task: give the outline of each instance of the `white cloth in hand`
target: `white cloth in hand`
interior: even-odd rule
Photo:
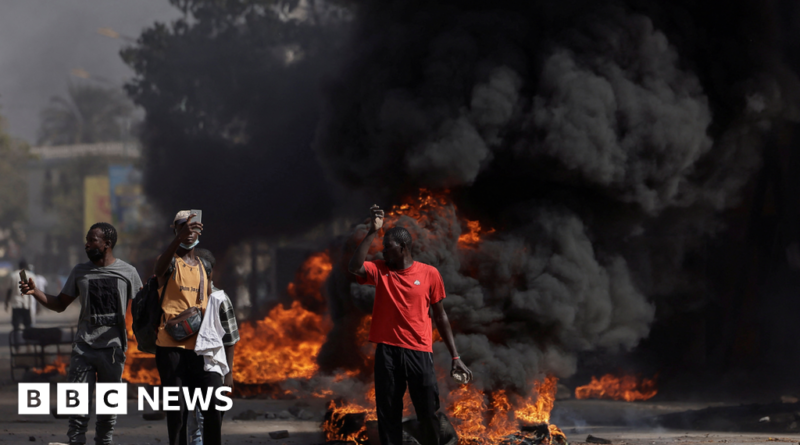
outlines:
[[[212,293],[209,297],[209,301],[199,330],[197,336],[195,347],[195,352],[199,355],[204,356],[204,370],[210,372],[216,372],[223,376],[227,375],[230,371],[227,363],[225,351],[222,341],[224,330],[221,324],[220,319],[219,310],[220,306],[225,299],[224,291],[219,290]]]

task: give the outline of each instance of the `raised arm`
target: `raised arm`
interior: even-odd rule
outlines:
[[[19,281],[20,292],[26,295],[32,295],[40,304],[49,309],[58,312],[62,312],[74,301],[76,297],[67,295],[62,293],[57,296],[47,294],[36,288],[33,278],[29,278],[27,283]]]
[[[454,339],[448,317],[443,306],[443,301],[440,301],[432,305],[435,324],[453,359],[452,362],[451,373],[458,371],[467,373],[470,382],[472,379],[472,373],[459,357],[455,344]]]
[[[190,220],[197,215],[192,213],[187,219],[187,223],[182,226],[173,240],[158,258],[155,266],[154,273],[158,280],[160,288],[167,282],[168,277],[165,276],[171,264],[173,258],[181,243],[188,242],[193,230],[202,230],[202,224]]]
[[[373,205],[370,210],[371,215],[368,221],[369,226],[369,230],[365,238],[361,241],[349,263],[348,270],[352,273],[362,278],[366,278],[366,272],[364,267],[364,263],[370,247],[380,228],[382,228],[384,220],[384,211],[380,209],[377,205]]]

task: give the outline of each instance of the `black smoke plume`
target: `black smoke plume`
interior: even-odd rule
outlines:
[[[704,303],[710,287],[686,261],[725,225],[723,212],[741,204],[742,191],[760,166],[763,148],[774,125],[797,118],[798,78],[782,60],[773,2],[743,1],[514,2],[513,1],[359,1],[356,27],[342,71],[330,84],[314,148],[332,179],[369,194],[386,207],[426,189],[449,197],[443,211],[426,211],[421,221],[403,216],[396,221],[415,235],[415,258],[439,268],[449,294],[444,303],[455,329],[458,350],[477,374],[476,382],[490,388],[528,389],[531,380],[549,372],[565,378],[574,373],[580,352],[630,350],[647,337],[658,307],[677,294]],[[334,317],[349,307],[369,306],[372,290],[354,285],[330,287]],[[319,359],[324,368],[339,367],[348,347],[339,336],[355,318],[342,315]],[[466,218],[497,230],[473,248],[458,247]],[[359,225],[341,252],[346,257],[365,230]],[[334,268],[332,282],[347,282],[344,270]],[[443,364],[446,350],[436,347]]]

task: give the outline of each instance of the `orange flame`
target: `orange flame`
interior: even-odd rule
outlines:
[[[374,407],[370,409],[357,404],[351,404],[343,402],[336,402],[331,400],[327,406],[328,412],[322,426],[323,431],[328,442],[333,441],[339,441],[363,443],[367,441],[366,425],[359,423],[353,426],[360,427],[355,431],[355,427],[351,428],[352,432],[346,432],[346,424],[348,415],[361,414],[365,416],[364,422],[377,419]]]
[[[551,423],[548,427],[551,435],[551,440],[553,443],[564,444],[568,443],[565,435],[561,429],[557,426]]]
[[[434,210],[439,210],[449,206],[454,208],[449,202],[448,197],[449,191],[445,191],[437,193],[424,188],[421,188],[417,197],[406,199],[404,203],[392,207],[386,214],[389,220],[395,221],[401,216],[407,216],[417,221],[424,226],[429,220],[427,213]]]
[[[575,393],[577,399],[584,399],[593,398],[632,401],[641,401],[650,399],[657,394],[657,390],[656,383],[657,375],[650,379],[641,379],[637,376],[627,375],[620,377],[615,376],[611,374],[606,374],[598,380],[594,375],[588,385],[577,387]]]
[[[235,382],[251,384],[279,383],[288,379],[309,379],[317,373],[318,369],[316,358],[330,328],[330,322],[321,315],[305,309],[299,300],[295,300],[288,310],[279,305],[272,309],[265,319],[252,323],[247,323],[240,326],[240,341],[237,345],[236,358],[233,374]],[[295,281],[288,286],[287,290],[290,295],[296,298],[307,294],[322,302],[321,288],[333,268],[328,252],[319,252],[308,257],[301,267]]]
[[[544,381],[534,383],[534,391],[529,398],[513,405],[504,389],[486,394],[473,385],[462,385],[448,395],[452,401],[448,407],[448,413],[455,421],[453,423],[462,444],[473,443],[485,443],[502,441],[505,437],[516,432],[520,424],[533,425],[547,423],[554,403],[557,384],[557,378],[548,375]],[[550,431],[561,431],[554,425],[550,425]]]
[[[547,376],[543,382],[536,381],[534,384],[535,393],[539,396],[532,400],[528,400],[522,408],[516,411],[516,415],[519,420],[528,424],[532,424],[549,423],[550,415],[554,405],[558,379],[552,376]]]
[[[461,234],[458,240],[458,245],[462,247],[473,247],[479,243],[480,243],[482,235],[490,234],[495,232],[495,229],[491,228],[487,230],[482,230],[480,222],[467,220],[466,223],[468,231]]]
[[[463,445],[487,444],[501,441],[518,431],[520,423],[528,425],[547,423],[553,406],[557,381],[555,377],[549,376],[542,382],[534,382],[534,393],[526,400],[513,404],[504,390],[489,392],[482,391],[474,385],[461,385],[446,396],[450,400],[447,411],[459,436],[459,443]],[[354,421],[359,419],[348,418],[355,424],[347,425],[347,414],[364,414],[364,422],[377,419],[375,407],[375,391],[373,386],[367,393],[362,403],[331,401],[328,406],[329,411],[322,426],[327,441],[352,441],[362,443],[366,440],[366,426]],[[566,437],[556,425],[548,425],[554,443],[566,443]],[[404,403],[404,413],[410,413],[412,404],[406,392]]]
[[[298,276],[299,282],[290,282],[287,288],[287,293],[291,296],[295,298],[306,295],[311,296],[320,302],[324,301],[321,290],[323,284],[332,270],[332,265],[328,251],[324,251],[313,254],[306,259],[298,272]]]
[[[325,339],[329,327],[323,325],[322,316],[306,310],[301,305],[299,301],[294,301],[288,310],[279,305],[273,308],[265,319],[252,323],[243,324],[240,328],[241,340],[237,349],[234,373],[234,381],[252,384],[275,383],[292,378],[310,379],[318,370],[316,357]]]
[[[455,419],[454,426],[458,434],[461,441],[482,441],[487,435],[487,427],[484,422],[484,418],[485,414],[488,410],[485,394],[473,385],[462,385],[448,395],[455,401],[448,407],[448,413],[451,418]]]
[[[130,383],[147,384],[155,386],[160,384],[160,377],[156,367],[154,355],[139,351],[137,347],[138,343],[133,333],[132,322],[131,308],[129,303],[127,310],[126,317],[126,327],[128,342],[128,348],[126,352],[126,360],[122,376],[122,379]]]
[[[358,346],[362,346],[367,344],[369,340],[369,334],[371,325],[372,315],[368,314],[363,317],[356,331],[356,339]]]
[[[349,433],[343,432],[345,425],[345,416],[348,414],[364,414],[364,422],[377,420],[377,415],[375,405],[376,396],[374,382],[365,395],[362,403],[357,403],[331,400],[327,406],[328,410],[325,420],[322,425],[322,429],[326,436],[326,441],[353,441],[362,443],[367,439],[365,423],[359,430]],[[404,394],[404,416],[411,414],[412,402],[408,393]]]
[[[422,188],[416,198],[407,198],[402,204],[393,206],[387,213],[386,227],[390,227],[395,225],[401,217],[405,216],[416,220],[420,227],[430,227],[435,216],[441,216],[455,213],[457,209],[449,200],[449,191],[435,192]],[[465,220],[466,230],[458,237],[457,244],[459,248],[474,248],[480,243],[484,235],[494,233],[495,229],[491,228],[484,230],[479,221]]]
[[[492,417],[489,423],[488,427],[490,431],[514,431],[518,426],[510,419],[509,414],[511,410],[511,405],[505,390],[499,390],[490,394],[491,402]]]
[[[364,414],[364,422],[377,419],[375,404],[375,390],[374,383],[365,395],[363,403],[356,403],[330,400],[327,407],[328,412],[322,425],[323,432],[325,433],[326,441],[352,441],[362,443],[367,440],[365,422],[358,430],[347,433],[345,429],[346,416],[349,414]]]
[[[56,372],[60,375],[66,375],[66,368],[68,364],[66,361],[65,362],[59,354],[53,363],[46,365],[43,369],[35,368],[31,368],[30,371],[38,375],[47,374],[54,372]]]

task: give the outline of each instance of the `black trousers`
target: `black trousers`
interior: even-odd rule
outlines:
[[[402,445],[402,436],[403,399],[407,385],[421,429],[421,445],[439,445],[439,423],[436,413],[440,406],[439,395],[433,363],[432,353],[419,351],[383,344],[378,344],[375,355],[375,378],[376,404],[380,439],[383,445]]]
[[[208,387],[212,387],[212,398],[207,411],[203,411],[203,445],[221,445],[221,435],[222,412],[217,410],[218,400],[213,394],[216,389],[222,385],[222,376],[215,372],[208,372],[204,370],[204,359],[196,354],[194,350],[170,347],[157,347],[156,354],[156,363],[159,373],[162,386],[188,387],[191,396],[196,388],[200,388],[204,394]],[[186,407],[182,388],[180,394],[180,411],[166,411],[167,415],[169,441],[169,445],[187,445],[187,415],[190,414]],[[195,415],[193,410],[190,415]]]
[[[20,330],[20,325],[25,329],[30,328],[32,324],[30,309],[20,308],[12,308],[12,330]]]

